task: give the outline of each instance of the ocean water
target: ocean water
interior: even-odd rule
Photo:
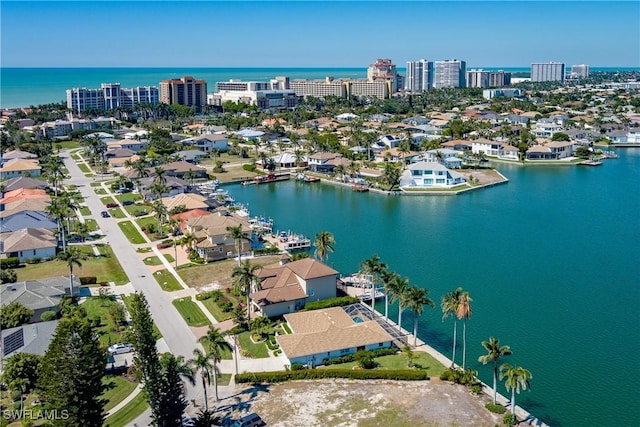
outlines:
[[[99,88],[101,83],[121,83],[123,87],[148,86],[157,86],[161,80],[180,77],[187,75],[207,81],[209,92],[215,91],[215,82],[233,79],[267,81],[277,76],[287,76],[293,79],[323,79],[328,76],[339,78],[366,78],[367,68],[0,68],[0,108],[13,108],[55,102],[66,101],[66,90],[70,88]],[[489,70],[502,70],[514,72],[530,72],[530,67],[472,67],[467,68],[483,68]],[[592,68],[593,71],[614,71],[618,68]],[[398,67],[399,74],[406,74],[404,68]]]
[[[525,167],[499,164],[495,167],[510,180],[507,184],[455,197],[397,197],[368,193],[353,193],[349,188],[292,181],[258,186],[226,186],[238,202],[248,204],[252,214],[274,217],[276,228],[313,236],[324,229],[334,234],[337,245],[328,262],[345,275],[357,271],[359,263],[377,253],[389,268],[410,279],[411,283],[428,289],[438,308],[427,308],[419,321],[419,336],[451,358],[453,320],[441,321],[440,296],[460,286],[471,293],[473,313],[467,324],[467,365],[478,371],[482,381],[491,384],[491,368],[476,361],[485,352],[480,342],[494,336],[512,349],[514,355],[504,360],[532,371],[531,390],[517,395],[516,402],[552,426],[636,426],[640,417],[639,394],[640,366],[640,148],[619,149],[620,159],[607,161],[600,167]],[[403,327],[411,330],[414,317],[409,310],[403,314]],[[392,319],[397,319],[397,306],[391,308]],[[376,308],[383,313],[385,303],[379,302]],[[457,362],[461,364],[461,349],[459,341]]]

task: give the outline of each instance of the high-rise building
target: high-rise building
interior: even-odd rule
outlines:
[[[511,80],[511,74],[502,70],[496,71],[486,71],[482,69],[471,69],[466,74],[466,83],[467,87],[474,88],[503,87],[501,86],[509,85]]]
[[[565,77],[565,63],[550,62],[548,63],[532,63],[531,68],[531,82],[557,81],[564,81]]]
[[[410,92],[420,92],[428,90],[433,87],[433,62],[422,59],[418,61],[407,61],[407,75],[405,81],[405,89]]]
[[[207,83],[203,80],[197,80],[190,76],[185,76],[177,79],[164,80],[160,82],[160,102],[168,104],[176,104],[194,107],[198,110],[205,106],[207,101]]]
[[[372,82],[378,80],[384,80],[392,82],[392,90],[393,92],[397,91],[397,80],[398,82],[396,67],[392,62],[391,59],[386,58],[384,59],[377,59],[375,63],[369,65],[367,76],[368,81]]]
[[[466,87],[466,62],[454,59],[454,60],[435,61],[434,68],[433,88],[449,88]]]
[[[571,77],[576,78],[585,78],[589,77],[590,73],[589,65],[583,64],[579,65],[572,65],[571,70]]]
[[[294,90],[289,88],[289,81],[288,77],[277,77],[269,82],[247,81],[231,80],[227,82],[216,82],[217,91],[207,96],[209,105],[221,106],[224,102],[229,101],[237,103],[244,103],[257,106],[264,109],[271,109],[294,108],[298,103],[298,98],[295,94]]]
[[[138,104],[149,104],[154,105],[159,103],[159,92],[157,87],[147,86],[131,88],[121,88],[119,83],[102,83],[100,89],[75,88],[66,90],[68,108],[80,112],[92,108],[98,109],[113,110],[117,108],[133,108]]]
[[[341,80],[334,80],[333,77],[327,77],[323,80],[292,80],[289,84],[290,88],[294,90],[296,96],[300,96],[304,97],[311,96],[319,98],[322,98],[326,96],[334,96],[342,98],[347,97],[347,90],[343,81]]]

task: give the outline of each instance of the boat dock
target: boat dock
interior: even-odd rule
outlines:
[[[264,176],[259,176],[251,180],[243,181],[242,184],[243,185],[257,184],[256,185],[282,181],[286,181],[290,179],[290,173],[282,173],[280,174],[271,174]]]

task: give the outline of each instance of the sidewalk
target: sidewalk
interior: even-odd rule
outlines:
[[[124,407],[127,404],[135,398],[143,389],[143,385],[139,384],[132,392],[119,403],[111,409],[110,410],[106,412],[105,418],[109,417],[109,416],[114,414]]]

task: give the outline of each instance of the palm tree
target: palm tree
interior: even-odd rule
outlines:
[[[193,249],[193,243],[196,239],[195,235],[192,233],[188,232],[184,234],[180,240],[179,244],[180,244],[181,248],[183,248],[187,247],[189,251],[190,254]]]
[[[448,292],[447,294],[442,296],[441,301],[441,307],[443,314],[442,320],[444,321],[447,317],[452,316],[454,320],[453,340],[452,361],[452,368],[455,364],[456,351],[457,333],[457,312],[459,301],[460,296],[463,290],[460,286],[456,290]]]
[[[509,346],[500,346],[499,340],[491,336],[489,341],[482,341],[482,346],[487,350],[487,354],[479,357],[478,361],[485,365],[491,362],[493,363],[493,404],[496,405],[497,388],[498,362],[501,357],[511,355],[512,353]]]
[[[388,314],[389,298],[393,282],[395,281],[398,274],[394,272],[383,271],[381,277],[384,289],[385,299],[385,319],[388,319]]]
[[[226,228],[227,234],[226,238],[231,238],[235,240],[237,256],[237,265],[240,266],[241,264],[241,246],[242,240],[246,239],[246,238],[242,229],[242,225],[240,224],[236,226],[227,226]]]
[[[167,181],[165,174],[166,174],[166,170],[161,167],[155,167],[154,170],[154,174],[156,175],[154,179],[154,183],[158,185],[165,186]]]
[[[334,251],[335,240],[333,234],[327,231],[322,231],[316,234],[314,244],[315,249],[314,254],[315,256],[324,262],[328,257],[328,253]]]
[[[529,371],[522,367],[516,366],[512,366],[507,363],[505,363],[500,366],[500,380],[506,377],[505,384],[507,391],[511,390],[511,413],[515,418],[515,393],[520,393],[520,390],[525,390],[531,386],[529,381],[532,377],[532,375]]]
[[[152,206],[155,212],[158,223],[158,235],[163,237],[163,220],[167,213],[167,209],[163,203],[161,199],[157,199]]]
[[[341,164],[338,164],[334,169],[334,176],[337,178],[342,177],[345,175],[346,171],[345,166]]]
[[[399,305],[398,322],[398,329],[401,330],[402,312],[406,307],[408,302],[409,284],[409,280],[406,278],[401,278],[398,274],[390,285],[391,300],[391,304],[398,300]]]
[[[386,271],[387,265],[381,262],[380,257],[375,253],[371,258],[366,260],[362,262],[360,266],[364,273],[371,275],[371,281],[372,287],[371,291],[372,303],[372,310],[375,310],[375,294],[376,284],[379,280],[384,271]]]
[[[70,294],[72,298],[74,293],[73,284],[73,266],[82,267],[81,259],[82,261],[88,258],[81,252],[80,248],[76,247],[71,247],[59,253],[56,257],[58,261],[65,262],[69,268],[70,274]]]
[[[463,328],[463,364],[462,366],[464,371],[466,365],[466,324],[467,320],[471,317],[472,311],[471,304],[470,304],[472,300],[469,296],[468,292],[463,291],[460,295],[457,308],[456,315],[458,319],[464,319]]]
[[[427,305],[431,307],[435,307],[435,302],[428,297],[429,290],[417,287],[413,287],[409,289],[408,296],[408,306],[414,313],[414,328],[413,332],[414,338],[414,346],[418,345],[417,344],[417,337],[418,317],[422,314],[424,306]]]
[[[226,349],[231,349],[230,345],[224,338],[223,334],[218,329],[213,326],[210,326],[207,332],[199,341],[207,346],[207,352],[213,363],[213,373],[215,396],[216,401],[219,401],[218,392],[218,368],[217,364],[222,360],[222,352]]]
[[[247,318],[250,322],[250,294],[253,288],[259,288],[259,283],[257,283],[257,279],[255,272],[261,267],[258,265],[252,265],[246,260],[243,264],[235,267],[232,273],[233,282],[232,283],[233,287],[246,295]]]
[[[212,364],[213,356],[212,354],[206,354],[196,347],[193,351],[194,357],[187,362],[191,367],[194,372],[200,372],[200,375],[204,392],[204,398],[205,410],[208,410],[207,382],[210,386],[211,380],[211,376],[216,366]]]

